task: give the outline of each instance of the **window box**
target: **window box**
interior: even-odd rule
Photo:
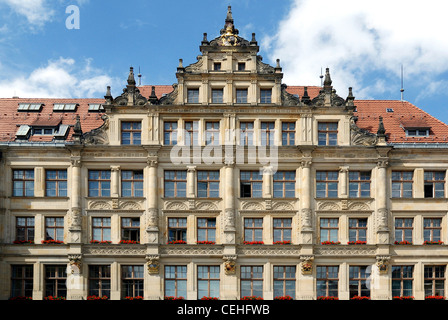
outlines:
[[[126,300],[143,300],[143,297],[142,296],[130,297],[132,296],[127,296],[123,299]]]
[[[13,244],[34,244],[34,241],[32,240],[17,240],[13,241]]]
[[[204,244],[213,245],[216,243],[213,241],[198,241],[195,243],[200,244]]]
[[[291,244],[291,241],[287,240],[288,241],[277,241],[273,242],[273,244],[282,245],[286,245]]]
[[[57,240],[42,240],[42,242],[40,243],[45,244],[63,244],[63,241]]]
[[[66,300],[66,297],[50,296],[46,296],[48,297],[44,297],[44,300],[50,300],[57,301]]]
[[[165,300],[184,300],[184,297],[180,296],[180,297],[169,296],[165,296],[164,299]]]
[[[349,300],[370,300],[371,298],[367,296],[356,296],[358,295],[354,296]]]
[[[211,297],[205,296],[200,299],[201,300],[219,300],[219,298],[215,297]]]
[[[278,296],[274,297],[274,300],[294,300],[291,296],[287,295],[288,296]]]
[[[414,300],[414,297],[412,296],[395,296],[394,295],[393,300]]]
[[[12,297],[8,300],[17,300],[15,301],[22,300],[32,300],[32,297],[24,296],[15,296],[17,297]]]
[[[346,244],[353,245],[364,245],[368,242],[364,241],[356,240],[358,241],[350,241]]]
[[[443,245],[443,241],[437,240],[439,241],[431,241],[427,240],[422,244],[427,245]]]
[[[87,300],[107,300],[110,299],[106,296],[103,296],[89,295],[91,296],[87,296]]]
[[[90,243],[93,244],[110,244],[113,242],[109,241],[103,241],[95,240],[91,240]]]
[[[123,244],[140,244],[140,242],[139,241],[131,240],[120,240],[120,242],[118,243]]]
[[[405,240],[401,241],[395,241],[394,244],[397,245],[412,245],[412,242],[407,241]]]
[[[339,298],[334,296],[319,296],[318,298],[317,296],[317,300],[327,300],[325,301],[332,300],[339,300]]]
[[[427,296],[426,295],[425,300],[445,300],[445,297],[443,296]]]
[[[258,296],[245,296],[240,299],[242,300],[263,300],[263,298]]]
[[[172,241],[168,241],[167,245],[168,244],[186,244],[187,242],[183,240],[174,240]]]
[[[325,241],[320,243],[323,245],[336,245],[340,244],[340,241]]]
[[[264,244],[264,242],[262,241],[243,241],[243,244],[248,245],[253,245]]]

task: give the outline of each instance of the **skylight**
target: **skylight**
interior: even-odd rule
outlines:
[[[102,105],[103,104],[89,104],[88,112],[89,111],[103,111],[104,109]]]
[[[54,111],[75,111],[76,109],[77,104],[54,104],[53,112]]]
[[[39,112],[43,104],[41,103],[20,103],[18,107],[18,111],[30,111]]]

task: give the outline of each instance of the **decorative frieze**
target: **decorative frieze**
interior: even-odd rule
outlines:
[[[346,247],[341,245],[342,246],[326,246],[316,247],[314,251],[316,255],[320,255],[341,256],[371,256],[375,255],[377,251],[376,247],[361,246],[354,248],[351,246]]]

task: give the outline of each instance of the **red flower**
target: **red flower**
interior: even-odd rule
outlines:
[[[348,244],[351,245],[363,245],[367,243],[366,241],[362,241],[359,240],[355,241],[349,241]]]
[[[123,299],[128,300],[143,300],[143,297],[142,296],[130,297],[132,296],[127,296]]]
[[[410,242],[405,240],[403,241],[395,241],[394,244],[397,245],[412,245],[412,242]]]
[[[243,244],[253,245],[260,244],[264,244],[264,242],[262,241],[243,241]]]
[[[340,244],[340,242],[338,241],[334,242],[336,241],[325,241],[320,243],[323,245],[331,245]]]
[[[172,240],[174,241],[169,241],[168,244],[186,244],[186,241],[182,240]]]
[[[34,241],[32,240],[17,240],[13,241],[13,244],[34,244]]]
[[[108,300],[108,297],[107,296],[103,296],[89,295],[91,296],[87,296],[87,300]]]
[[[166,296],[165,295],[164,300],[184,300],[184,297],[180,296],[181,297],[170,296]]]
[[[240,299],[242,300],[263,300],[263,298],[258,296],[245,296]]]
[[[288,241],[276,241],[272,243],[274,244],[281,244],[279,245],[291,244],[291,241],[287,240]]]
[[[287,295],[285,296],[278,296],[274,297],[274,300],[294,300],[291,296]]]
[[[442,245],[443,243],[443,242],[439,240],[437,241],[429,241],[427,240],[422,244],[427,245]]]
[[[445,300],[445,297],[444,296],[440,296],[436,295],[437,296],[427,296],[426,295],[425,300]]]
[[[120,242],[118,243],[123,244],[140,244],[140,242],[139,241],[131,240],[120,240]]]
[[[350,299],[353,300],[370,300],[371,298],[367,296],[354,296]]]
[[[220,300],[216,297],[210,297],[204,296],[199,300]]]
[[[339,300],[339,298],[338,297],[330,296],[320,296],[316,298],[318,299],[316,300]]]
[[[44,244],[63,244],[63,241],[58,240],[54,240],[53,239],[49,240],[42,240],[41,243]]]
[[[216,243],[213,241],[198,241],[195,243],[200,244],[206,244],[213,245]]]
[[[93,244],[110,244],[113,242],[109,241],[103,241],[95,240],[91,240],[90,243]]]
[[[395,296],[394,295],[393,300],[414,300],[414,297],[412,296]]]

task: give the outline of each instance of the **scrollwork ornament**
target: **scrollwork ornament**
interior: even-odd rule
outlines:
[[[390,258],[389,256],[377,256],[376,259],[377,260],[376,265],[377,266],[380,273],[380,274],[384,274],[388,272],[388,269]]]
[[[157,255],[150,255],[146,257],[147,263],[147,269],[149,274],[157,274],[159,273],[160,265],[160,261],[159,263],[160,257]]]
[[[228,275],[235,275],[236,273],[236,256],[225,256],[223,257],[224,261],[224,266],[225,274]]]

